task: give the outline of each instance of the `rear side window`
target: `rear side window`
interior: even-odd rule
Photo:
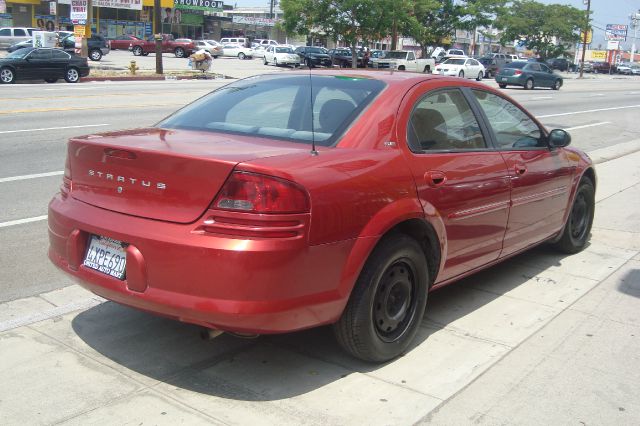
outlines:
[[[522,69],[528,63],[522,62],[512,62],[504,65],[503,68],[507,68]]]
[[[0,36],[11,36],[11,30],[9,29],[4,29],[0,30]]]
[[[26,36],[27,34],[25,30],[21,29],[14,29],[14,36]]]
[[[329,146],[334,144],[342,133],[385,86],[383,82],[373,79],[336,76],[312,76],[312,89],[310,85],[310,75],[283,76],[255,76],[221,88],[182,109],[157,125],[159,127],[210,131],[251,135],[281,139],[310,144],[313,139],[318,145]]]
[[[414,106],[409,123],[407,139],[411,150],[418,153],[427,151],[450,150],[476,150],[486,148],[486,144],[477,121],[469,105],[461,92],[457,89],[447,89],[426,95]]]
[[[496,95],[484,91],[476,90],[472,91],[478,101],[486,116],[495,136],[498,148],[509,150],[523,148],[547,147],[546,142],[540,129],[534,121],[518,107],[509,101]]]

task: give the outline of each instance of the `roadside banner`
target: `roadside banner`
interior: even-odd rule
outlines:
[[[607,54],[607,52],[603,50],[597,50],[599,51],[593,50],[595,51],[591,51],[591,58],[594,60],[602,60],[602,61],[606,60]]]
[[[138,10],[142,10],[142,0],[93,0],[91,4],[95,7],[104,7],[120,9]]]
[[[76,21],[87,20],[88,4],[88,0],[71,0],[71,7],[70,18],[72,21]]]
[[[607,43],[607,50],[619,50],[619,46],[620,42],[617,40],[609,40]]]

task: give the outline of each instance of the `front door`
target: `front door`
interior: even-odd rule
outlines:
[[[406,132],[400,129],[400,141],[404,132],[409,150],[407,158],[427,220],[440,222],[444,227],[446,242],[442,255],[445,260],[444,267],[437,277],[440,282],[464,273],[497,259],[500,254],[509,211],[510,181],[506,166],[501,154],[489,146],[487,138],[461,90],[457,88],[445,87],[429,92],[418,87],[413,95],[404,103],[402,117],[407,117]]]
[[[566,151],[559,149],[550,149],[545,134],[538,124],[521,109],[510,101],[495,94],[480,90],[472,90],[473,93],[486,117],[492,131],[495,144],[504,158],[508,170],[512,188],[511,207],[507,229],[505,233],[503,255],[508,255],[548,238],[560,230],[563,225],[563,217],[569,201],[573,171],[566,157]]]
[[[52,66],[51,55],[51,49],[45,48],[40,49],[34,49],[24,58],[27,61],[26,66],[27,72],[25,76],[26,77],[34,79],[44,79],[55,75],[55,71]]]

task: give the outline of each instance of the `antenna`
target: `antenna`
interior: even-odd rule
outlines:
[[[318,156],[318,151],[316,150],[315,143],[314,119],[313,106],[314,105],[313,98],[312,78],[311,71],[311,65],[312,63],[310,59],[309,64],[309,70],[310,92],[310,101],[311,123],[312,141],[312,145],[311,156]]]

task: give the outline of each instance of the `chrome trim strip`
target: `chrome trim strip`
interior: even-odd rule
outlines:
[[[543,192],[521,197],[516,198],[511,200],[511,206],[513,207],[522,205],[537,201],[558,195],[567,191],[567,186],[563,186],[547,191]]]

